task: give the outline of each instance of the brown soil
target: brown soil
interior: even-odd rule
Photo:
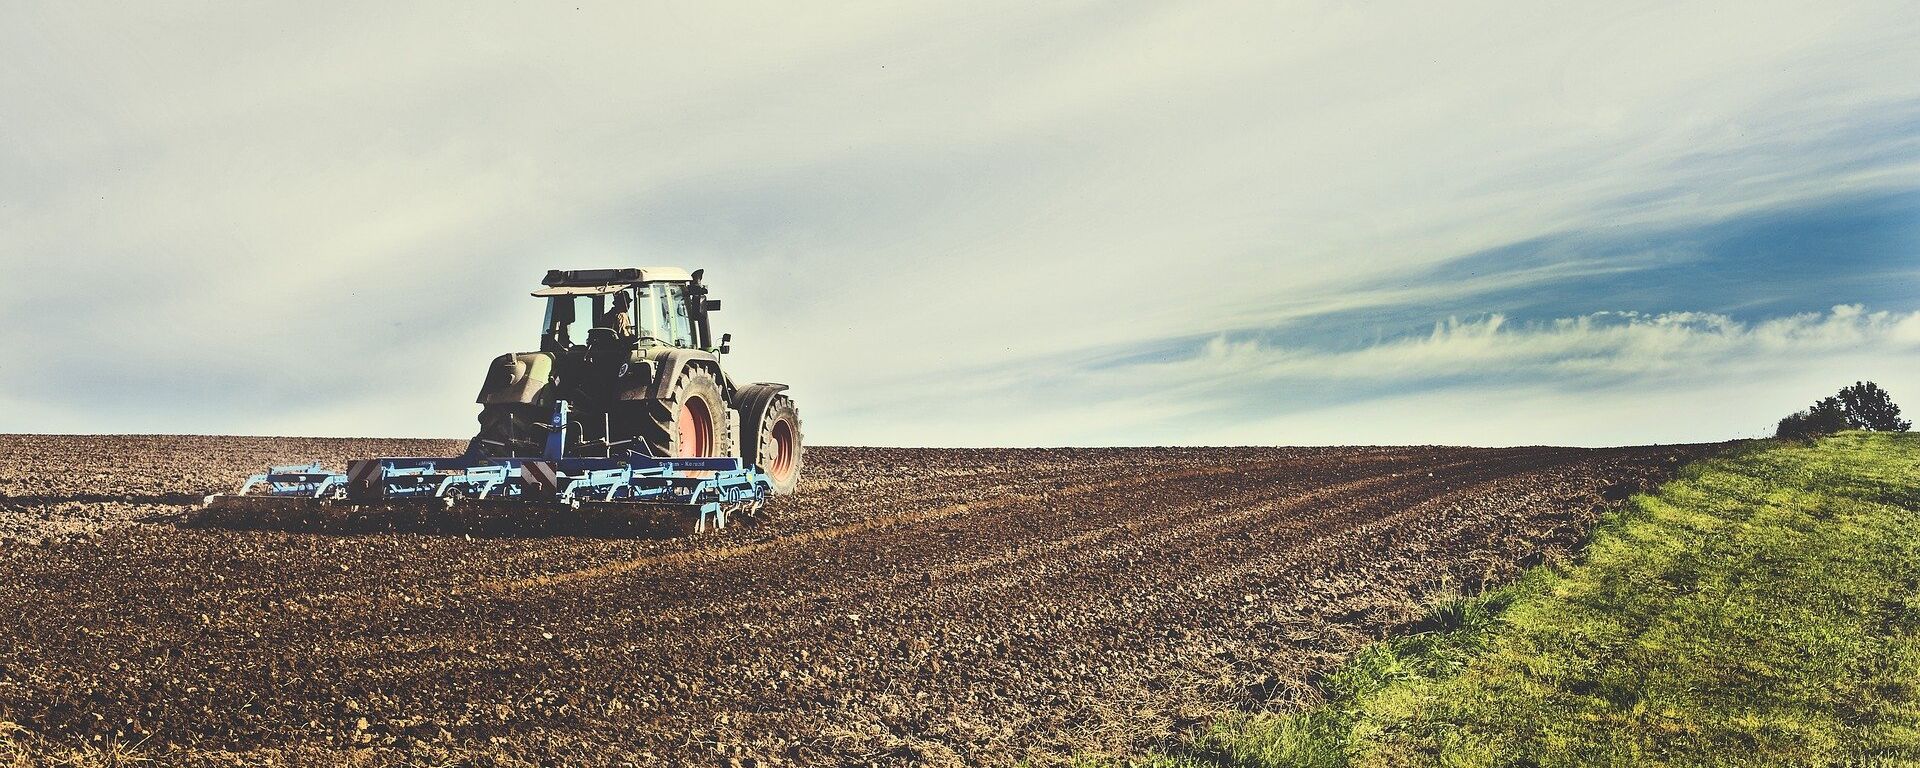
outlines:
[[[358,753],[377,762],[476,760],[554,764],[1004,764],[1142,747],[1223,711],[1286,705],[1313,697],[1310,681],[1365,641],[1418,618],[1423,600],[1510,576],[1518,567],[1568,551],[1605,505],[1655,481],[1710,447],[1457,449],[1429,448],[962,450],[815,448],[800,495],[777,501],[759,524],[704,537],[666,541],[550,536],[491,538],[411,533],[350,535],[188,528],[172,523],[204,494],[227,489],[267,462],[458,451],[453,441],[302,440],[273,438],[0,436],[0,635],[0,721],[16,721],[50,745],[136,741],[176,762],[261,761],[330,765]]]

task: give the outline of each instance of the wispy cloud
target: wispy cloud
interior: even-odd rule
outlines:
[[[1286,379],[1324,381],[1385,380],[1415,384],[1431,379],[1557,379],[1581,389],[1580,382],[1624,379],[1701,379],[1775,368],[1783,361],[1816,367],[1832,356],[1866,354],[1894,356],[1920,353],[1920,313],[1867,312],[1860,305],[1842,305],[1825,314],[1801,314],[1746,324],[1722,314],[1687,312],[1646,315],[1635,312],[1604,313],[1515,325],[1499,314],[1477,319],[1448,318],[1424,337],[1399,339],[1353,351],[1331,352],[1274,347],[1258,341],[1232,342],[1216,337],[1190,359],[1167,365],[1197,369],[1187,377],[1191,381],[1218,380],[1224,373],[1234,382]],[[1112,374],[1125,377],[1133,372],[1121,369]]]

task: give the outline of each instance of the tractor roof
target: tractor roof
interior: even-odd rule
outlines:
[[[534,292],[534,296],[574,295],[603,293],[610,293],[630,284],[648,282],[690,282],[693,276],[686,270],[676,267],[640,267],[634,268],[576,270],[550,270],[542,280],[542,284],[547,287]]]

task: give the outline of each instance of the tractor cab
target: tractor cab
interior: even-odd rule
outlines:
[[[719,308],[719,301],[706,299],[706,288],[700,283],[701,271],[690,273],[678,268],[651,267],[601,270],[552,270],[543,281],[544,287],[531,294],[547,300],[541,334],[541,351],[561,353],[581,347],[634,349],[643,346],[661,346],[691,349],[713,348],[706,313]]]

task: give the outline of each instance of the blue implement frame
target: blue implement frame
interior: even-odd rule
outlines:
[[[352,461],[345,472],[330,471],[319,463],[270,467],[267,472],[249,476],[235,496],[297,498],[355,504],[438,499],[449,505],[460,500],[555,502],[566,505],[632,503],[677,507],[694,516],[694,530],[725,526],[729,510],[758,506],[772,491],[768,476],[736,457],[655,457],[639,454],[615,457],[569,457],[564,454],[568,407],[564,400],[556,404],[542,457],[491,457],[473,453],[457,457],[392,457]]]

